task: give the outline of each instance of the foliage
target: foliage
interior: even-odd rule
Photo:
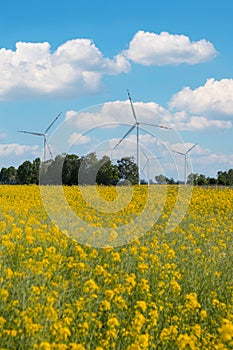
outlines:
[[[165,184],[166,182],[166,177],[164,175],[160,174],[161,175],[157,175],[156,174],[155,179],[158,184]]]
[[[127,180],[133,184],[138,184],[139,180],[139,177],[137,165],[134,162],[134,161],[133,157],[124,157],[117,161],[118,167],[118,173],[119,179],[126,180]]]

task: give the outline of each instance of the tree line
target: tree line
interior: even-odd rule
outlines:
[[[3,184],[49,184],[54,185],[58,184],[69,185],[91,185],[95,184],[104,185],[116,185],[117,183],[126,184],[129,182],[136,185],[139,181],[139,176],[138,169],[133,157],[123,157],[114,164],[108,156],[104,156],[99,160],[95,153],[90,153],[85,156],[81,157],[75,154],[67,154],[57,155],[54,160],[50,160],[43,162],[38,158],[32,161],[26,160],[17,168],[11,166],[7,168],[2,167],[0,173],[0,183]],[[187,178],[187,183],[202,186],[218,185],[225,186],[233,186],[233,168],[226,171],[218,171],[217,177],[207,177],[202,174],[189,174]],[[154,177],[155,182],[151,181],[151,183],[166,184],[181,184],[183,181],[176,181],[172,178],[168,178],[161,174]],[[140,184],[147,184],[146,180],[140,180]]]
[[[57,155],[54,160],[50,160],[43,162],[38,158],[37,158],[31,162],[29,160],[25,161],[17,168],[11,166],[7,168],[3,167],[0,172],[0,184],[37,184],[54,185],[58,184],[69,185],[91,185],[96,183],[100,185],[115,185],[119,182],[123,184],[129,182],[133,184],[137,184],[139,178],[137,166],[134,161],[133,157],[124,157],[120,159],[114,165],[108,156],[104,156],[99,160],[94,152],[82,157],[74,154],[69,154]]]
[[[216,177],[207,177],[203,174],[192,173],[188,175],[187,180],[187,184],[189,184],[201,186],[210,186],[214,185],[227,186],[233,186],[233,169],[229,169],[228,171],[218,171]],[[182,181],[177,181],[177,182],[172,178],[168,178],[161,174],[160,175],[156,175],[155,178],[156,182],[160,184],[180,184],[185,183]]]

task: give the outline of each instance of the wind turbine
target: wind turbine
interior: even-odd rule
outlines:
[[[146,156],[147,159],[144,166],[142,170],[144,170],[147,166],[147,173],[148,185],[149,183],[149,164],[152,159],[160,159],[163,157],[148,157]]]
[[[181,155],[184,156],[185,161],[184,168],[184,181],[185,185],[187,181],[186,177],[187,163],[187,154],[198,144],[194,144],[184,153],[173,150],[171,150],[171,151]]]
[[[34,132],[22,130],[17,130],[19,131],[17,132],[30,134],[38,136],[42,136],[44,141],[44,161],[46,161],[46,146],[50,154],[51,158],[53,158],[51,150],[47,141],[47,134],[50,129],[56,121],[60,116],[62,113],[61,111],[52,122],[46,129],[44,132],[45,133]]]
[[[132,112],[135,122],[132,126],[125,134],[117,143],[113,148],[114,151],[124,139],[132,132],[135,127],[136,129],[136,145],[137,143],[136,150],[136,162],[138,170],[138,173],[140,168],[139,149],[139,133],[140,125],[145,125],[152,126],[164,129],[168,129],[170,130],[171,128],[165,126],[149,123],[143,122],[139,122],[136,115],[131,97],[128,89],[127,91],[128,95],[131,106]],[[139,185],[140,183],[140,178],[139,180]]]

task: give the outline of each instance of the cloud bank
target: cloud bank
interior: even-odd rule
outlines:
[[[102,85],[102,77],[105,75],[116,75],[129,72],[131,68],[131,62],[149,66],[152,65],[163,65],[187,63],[188,64],[195,64],[207,61],[215,57],[217,52],[212,44],[204,39],[199,41],[193,42],[185,35],[175,35],[164,32],[160,34],[138,31],[129,44],[129,49],[119,52],[115,57],[111,58],[105,57],[104,55],[91,39],[79,38],[67,41],[61,45],[52,53],[51,46],[48,42],[35,43],[27,42],[17,42],[15,50],[0,48],[0,78],[1,82],[0,91],[0,100],[10,100],[37,97],[54,97],[58,98],[75,97],[95,93],[101,89]]]

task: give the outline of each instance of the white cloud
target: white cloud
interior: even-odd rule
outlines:
[[[218,164],[219,166],[219,170],[223,170],[223,167],[229,168],[233,166],[233,154],[228,155],[226,154],[222,154],[212,153],[208,155],[208,156],[196,158],[192,160],[197,164],[204,165],[207,167],[211,164],[211,165],[215,165]]]
[[[129,71],[130,65],[125,56],[120,54],[111,59],[105,57],[90,39],[74,39],[66,42],[57,48],[56,52],[51,52],[51,47],[49,43],[45,42],[41,43],[17,42],[15,51],[4,48],[0,49],[0,77],[1,81],[0,92],[0,100],[32,96],[44,96],[48,95],[52,96],[69,95],[77,96],[82,94],[95,92],[100,88],[102,75],[107,74],[111,75]]]
[[[34,146],[15,144],[17,143],[14,143],[10,144],[0,144],[0,156],[3,157],[8,157],[13,155],[18,156],[25,155],[29,155],[38,156],[39,152],[39,146],[35,145]]]
[[[142,103],[144,102],[134,102],[134,107],[137,118],[139,122],[152,123],[154,124],[168,126],[180,131],[185,130],[194,131],[198,131],[210,129],[228,129],[232,127],[232,122],[228,120],[215,119],[211,119],[204,115],[200,116],[191,115],[184,110],[173,113],[167,109],[154,102]],[[98,111],[88,110],[90,111],[78,112],[73,110],[66,112],[66,121],[82,130],[92,129],[96,127],[114,127],[114,122],[116,127],[122,124],[128,123],[132,126],[135,122],[129,101],[119,101],[109,102],[99,106]]]
[[[148,66],[151,65],[156,65],[161,66],[171,64],[179,64],[183,63],[190,64],[195,64],[207,61],[213,58],[218,54],[212,43],[204,39],[197,41],[190,41],[189,37],[183,35],[171,34],[167,32],[162,32],[159,34],[148,32],[138,31],[133,38],[129,45],[129,49],[124,53],[128,59],[140,64]]]
[[[181,131],[198,131],[210,129],[228,129],[232,127],[232,122],[227,120],[211,120],[204,116],[191,116],[187,113],[184,111],[180,112],[178,112],[174,114],[170,114],[169,118],[167,119],[174,128]]]
[[[220,113],[233,117],[233,79],[223,79],[218,81],[213,78],[207,80],[204,86],[201,86],[193,90],[189,87],[186,87],[182,90],[174,95],[173,96],[170,102],[170,109],[186,110],[190,113],[199,114],[199,113],[209,115],[216,115]]]
[[[74,133],[71,134],[68,140],[68,145],[70,146],[80,144],[78,145],[82,144],[85,144],[91,141],[91,137],[87,135],[79,133],[74,132]]]
[[[124,101],[120,101],[108,102],[100,106],[98,110],[94,110],[84,111],[78,112],[73,110],[67,111],[66,116],[66,121],[76,126],[81,129],[87,129],[97,127],[99,126],[104,127],[112,127],[116,127],[122,124],[128,124],[133,125],[135,122],[130,104],[128,100]],[[166,123],[165,117],[169,118],[169,112],[164,108],[158,104],[153,102],[146,103],[140,102],[135,102],[134,107],[138,121],[141,122],[145,122],[157,124],[160,124],[162,120]]]
[[[92,40],[83,38],[79,38],[67,41],[58,47],[53,53],[49,42],[36,43],[26,42],[17,42],[15,50],[0,48],[0,77],[1,81],[0,92],[0,100],[20,98],[26,98],[36,96],[43,97],[78,96],[97,92],[101,87],[101,82],[103,75],[115,75],[123,73],[127,73],[130,69],[130,60],[143,65],[154,65],[177,64],[183,63],[192,64],[206,61],[216,56],[217,52],[211,43],[203,39],[192,43],[186,35],[175,35],[164,32],[159,34],[140,31],[135,34],[129,45],[129,49],[121,52],[112,58],[104,57],[103,53],[97,48]]]

